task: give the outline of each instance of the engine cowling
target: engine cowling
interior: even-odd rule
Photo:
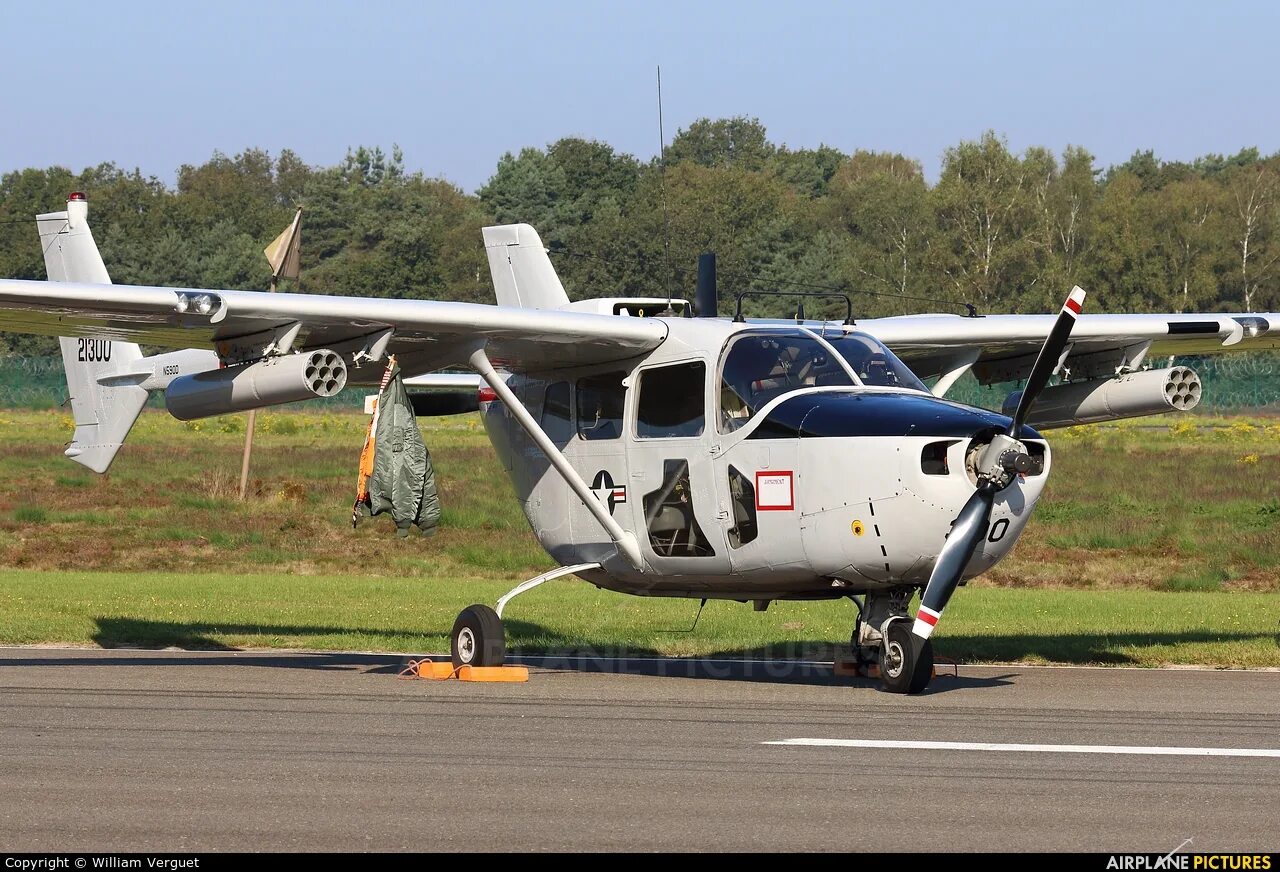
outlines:
[[[1178,366],[1171,368],[1130,373],[1110,378],[1048,387],[1041,394],[1029,418],[1028,424],[1038,429],[1049,429],[1179,411],[1189,411],[1199,404],[1202,393],[1202,386],[1198,375],[1188,367]],[[1016,391],[1006,399],[1003,407],[1006,415],[1017,407],[1022,391]]]
[[[268,358],[260,361],[178,377],[171,381],[165,391],[165,403],[169,413],[180,420],[191,420],[296,401],[334,396],[346,386],[347,368],[341,356],[329,350],[321,350]]]

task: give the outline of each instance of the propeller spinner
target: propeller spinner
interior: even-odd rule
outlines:
[[[987,530],[997,494],[1012,482],[1018,473],[1027,472],[1032,461],[1018,437],[1037,398],[1062,365],[1069,350],[1070,336],[1087,294],[1078,286],[1073,288],[1039,354],[1028,379],[1015,414],[1007,432],[996,436],[979,457],[977,489],[956,517],[947,540],[939,554],[923,594],[912,632],[916,648],[920,649],[929,637]]]

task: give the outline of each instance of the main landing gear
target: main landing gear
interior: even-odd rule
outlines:
[[[482,604],[471,605],[462,611],[455,622],[451,636],[451,658],[454,667],[467,666],[487,667],[504,665],[506,651],[506,641],[501,616],[506,604],[516,596],[551,580],[584,571],[601,568],[599,563],[587,563],[557,568],[522,583],[498,600],[496,609]]]
[[[454,624],[451,639],[451,658],[454,666],[501,666],[505,658],[505,634],[501,619],[495,610],[487,605],[478,604],[469,606],[461,612]]]
[[[864,603],[859,603],[859,615],[854,630],[851,647],[860,668],[877,664],[883,688],[888,692],[912,694],[924,691],[933,676],[934,657],[930,640],[921,640],[911,632],[912,622],[906,611],[913,594],[912,588],[900,588],[881,593],[867,593]]]

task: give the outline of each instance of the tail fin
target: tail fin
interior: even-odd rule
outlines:
[[[569,300],[535,229],[526,223],[486,227],[482,231],[498,305],[503,306],[544,309],[557,309],[569,304]]]
[[[108,340],[63,337],[60,342],[75,426],[73,438],[65,452],[66,456],[96,472],[103,473],[108,469],[148,399],[147,390],[134,384],[110,386],[101,383],[101,379],[114,373],[130,371],[130,365],[143,357],[138,344]],[[36,216],[49,280],[110,284],[110,279],[87,222],[87,203],[82,194],[72,194],[67,211]]]

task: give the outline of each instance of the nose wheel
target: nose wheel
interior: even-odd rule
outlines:
[[[934,660],[930,641],[920,639],[911,633],[909,622],[901,620],[896,620],[890,623],[880,650],[880,676],[885,689],[894,693],[916,694],[924,690],[932,677]]]
[[[451,658],[454,666],[501,666],[505,658],[505,634],[501,619],[493,608],[482,604],[470,605],[461,612],[454,624],[451,637]]]

